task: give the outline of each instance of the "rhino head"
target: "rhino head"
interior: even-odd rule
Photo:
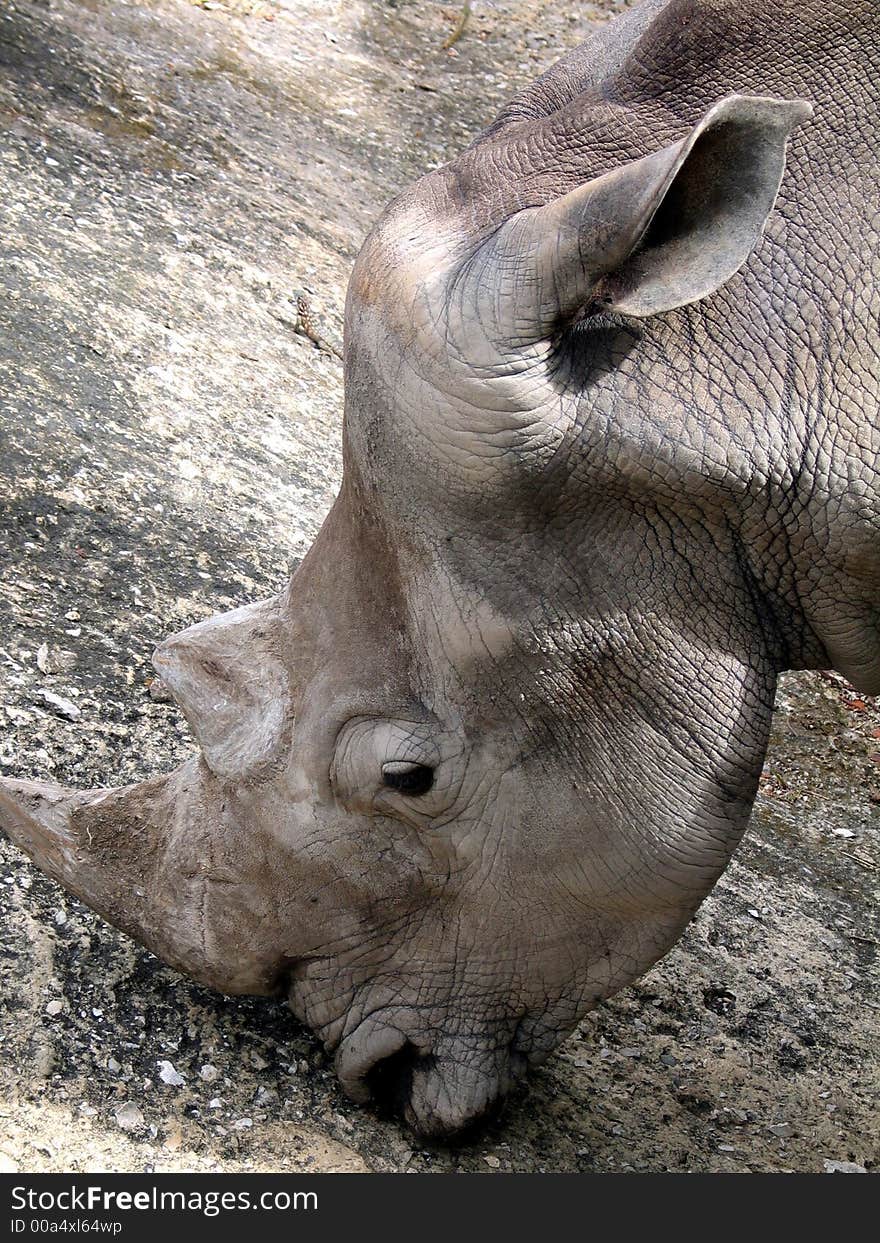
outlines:
[[[0,823],[45,871],[176,968],[225,993],[282,993],[333,1052],[342,1086],[355,1100],[389,1097],[419,1134],[445,1138],[482,1116],[599,1001],[635,979],[672,945],[726,864],[747,822],[767,740],[777,670],[799,657],[778,625],[747,536],[752,482],[764,451],[727,372],[749,362],[722,322],[748,285],[726,298],[722,288],[756,248],[780,186],[789,131],[810,112],[804,103],[734,96],[714,105],[658,146],[631,115],[610,154],[598,139],[580,146],[540,119],[500,128],[394,202],[369,238],[357,262],[347,300],[345,453],[342,489],[310,552],[281,596],[197,625],[162,644],[154,661],[191,726],[199,752],[177,772],[129,788],[78,793],[21,780],[0,782]]]

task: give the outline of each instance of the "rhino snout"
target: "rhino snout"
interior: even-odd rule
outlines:
[[[342,1042],[336,1056],[336,1071],[346,1093],[359,1104],[371,1104],[401,1117],[415,1134],[424,1140],[443,1141],[460,1136],[497,1115],[511,1089],[525,1076],[528,1061],[522,1053],[477,1037],[441,1038],[434,1046],[410,1037],[397,1025],[367,1020]]]

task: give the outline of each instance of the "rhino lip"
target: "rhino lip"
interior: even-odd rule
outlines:
[[[417,1077],[430,1075],[438,1070],[438,1060],[433,1053],[421,1051],[401,1032],[389,1028],[382,1038],[362,1050],[341,1048],[337,1058],[337,1072],[346,1093],[360,1104],[369,1104],[378,1115],[401,1120],[424,1144],[466,1144],[478,1136],[488,1122],[495,1118],[503,1108],[505,1093],[494,1094],[473,1114],[466,1114],[449,1121],[417,1106],[415,1099]]]
[[[404,1052],[412,1061],[418,1054],[407,1035],[395,1027],[375,1023],[368,1019],[363,1021],[342,1041],[336,1054],[335,1063],[338,1078],[347,1095],[358,1104],[366,1104],[375,1098],[378,1089],[389,1084],[389,1064],[398,1065]]]
[[[369,1104],[381,1115],[400,1118],[421,1141],[429,1143],[468,1143],[498,1114],[511,1089],[526,1076],[528,1057],[507,1043],[493,1069],[475,1064],[473,1080],[460,1077],[464,1059],[449,1050],[445,1056],[416,1040],[388,1015],[384,1018],[369,1016],[340,1042],[335,1059],[337,1075],[346,1094],[359,1105]]]

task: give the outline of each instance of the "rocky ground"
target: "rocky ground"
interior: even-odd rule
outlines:
[[[508,96],[622,4],[576,4],[563,0],[477,1],[461,39],[444,50],[461,8],[422,0],[204,0],[6,0],[0,21],[0,772],[85,786],[126,782],[169,768],[190,746],[176,709],[150,691],[150,650],[163,635],[205,615],[272,593],[309,544],[338,484],[341,309],[350,262],[381,203],[419,173],[459,150]],[[878,1161],[878,829],[880,825],[880,708],[831,675],[786,678],[752,831],[679,946],[640,983],[599,1009],[479,1138],[458,1149],[420,1147],[396,1124],[347,1103],[315,1041],[276,1002],[225,999],[189,984],[39,876],[6,841],[1,843],[0,1170],[677,1170],[820,1171],[841,1162],[872,1170]],[[324,350],[299,331],[295,297],[305,291]]]

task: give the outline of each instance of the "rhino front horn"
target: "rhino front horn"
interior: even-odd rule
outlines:
[[[160,851],[162,834],[154,816],[147,814],[162,798],[168,777],[141,786],[75,793],[55,784],[0,779],[0,828],[45,872],[115,925],[148,943],[160,940],[145,925],[147,902],[146,888],[151,859]]]
[[[209,620],[170,639],[155,653],[155,664],[189,723],[202,751],[171,774],[124,788],[74,792],[54,784],[0,779],[0,827],[42,870],[111,923],[140,942],[161,959],[204,984],[228,993],[275,992],[288,960],[288,927],[278,921],[272,898],[272,869],[290,866],[273,835],[260,844],[240,808],[230,779],[255,776],[278,755],[292,723],[287,673],[278,655],[282,636],[279,602],[274,599]]]
[[[138,941],[164,961],[208,987],[227,993],[275,993],[287,967],[289,927],[279,924],[268,889],[267,869],[289,867],[287,856],[259,844],[241,821],[225,784],[214,780],[201,757],[195,756],[171,774],[126,787],[76,793],[54,784],[0,779],[0,828],[44,871],[109,922]]]

